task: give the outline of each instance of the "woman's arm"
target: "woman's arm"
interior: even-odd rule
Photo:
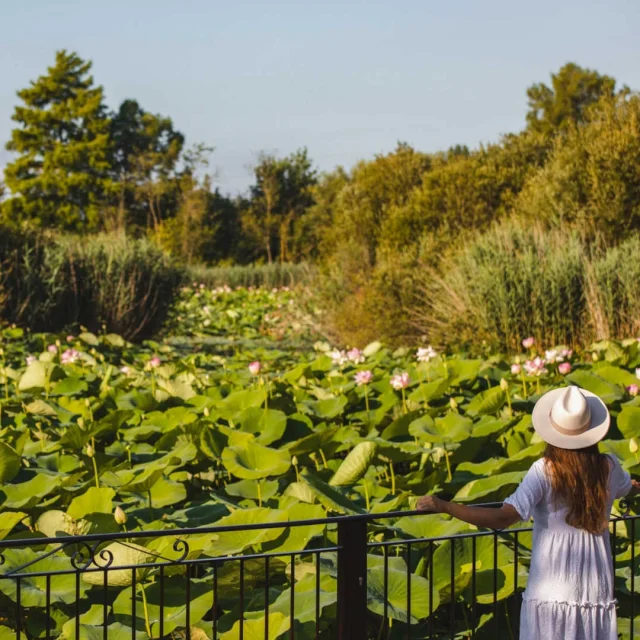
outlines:
[[[626,495],[631,496],[635,496],[640,494],[640,482],[634,479],[632,479],[632,486],[628,494]]]
[[[512,505],[506,504],[499,508],[474,507],[446,501],[432,495],[421,497],[417,503],[417,509],[437,513],[446,513],[455,518],[476,526],[496,530],[505,529],[521,520],[519,514]]]

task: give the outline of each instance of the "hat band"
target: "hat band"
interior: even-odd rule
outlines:
[[[549,413],[549,419],[551,424],[555,430],[564,435],[571,436],[579,435],[589,430],[591,422],[591,416],[590,412],[587,414],[585,422],[582,426],[577,429],[566,429],[557,424],[553,418],[551,410]]]

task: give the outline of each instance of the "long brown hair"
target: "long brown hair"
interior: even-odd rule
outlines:
[[[608,498],[608,481],[610,470],[610,465],[606,455],[600,453],[597,444],[583,449],[571,450],[563,449],[547,444],[544,455],[546,466],[550,477],[554,499],[570,509],[565,521],[571,526],[595,534],[602,534],[608,524],[606,509]]]

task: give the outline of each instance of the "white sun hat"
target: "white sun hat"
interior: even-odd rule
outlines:
[[[532,416],[533,426],[536,431],[545,442],[563,449],[579,449],[591,446],[603,439],[607,433],[610,425],[610,416],[607,407],[599,397],[588,391],[575,386],[568,386],[550,391],[543,395],[535,405]]]

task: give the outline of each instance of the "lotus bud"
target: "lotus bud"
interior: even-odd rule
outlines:
[[[210,411],[208,407],[206,407],[203,409],[203,413],[205,417],[209,417],[210,413]]]
[[[85,400],[85,405],[88,409],[91,405],[91,403],[89,399],[87,397]]]
[[[502,378],[500,382],[500,388],[504,391],[508,391],[509,387],[509,385],[508,381],[504,378]]]
[[[90,444],[88,444],[86,450],[86,454],[89,458],[93,458],[95,454],[95,452],[93,446]]]
[[[81,417],[79,417],[77,421],[78,426],[82,429],[84,429],[85,423],[84,419]]]
[[[516,363],[511,365],[511,371],[512,375],[519,375],[521,372],[521,365],[518,363]]]
[[[294,455],[292,458],[291,462],[293,466],[298,466],[298,461],[297,456]]]
[[[61,347],[61,342],[59,339],[55,341],[56,346],[59,348]]]
[[[455,398],[451,397],[449,403],[451,408],[454,409],[454,410],[458,408],[458,404]]]
[[[639,451],[639,446],[635,438],[631,438],[629,442],[629,449],[631,453],[635,454]]]
[[[627,391],[628,392],[630,396],[634,397],[638,395],[640,390],[639,386],[635,384],[633,384],[626,387]]]
[[[592,354],[592,360],[593,362],[597,362],[599,359],[599,355],[595,352],[593,353]]]
[[[119,506],[117,506],[114,512],[114,518],[117,524],[122,525],[126,524],[127,520],[127,516],[123,509]]]

